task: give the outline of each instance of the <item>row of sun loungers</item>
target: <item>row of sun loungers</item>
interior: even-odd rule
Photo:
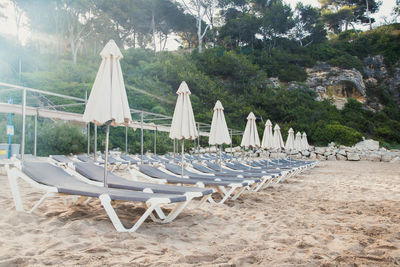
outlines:
[[[34,187],[46,191],[40,200],[28,211],[33,212],[46,198],[60,194],[64,195],[79,196],[77,203],[82,203],[93,198],[98,198],[117,231],[122,232],[134,232],[149,216],[154,222],[167,223],[175,219],[193,199],[199,199],[198,206],[207,201],[214,204],[222,204],[229,199],[235,200],[246,190],[256,192],[293,176],[307,169],[315,166],[316,162],[281,159],[282,160],[262,160],[242,161],[224,154],[224,159],[229,157],[230,161],[220,165],[213,162],[215,156],[206,154],[201,156],[185,155],[189,163],[185,165],[183,176],[181,167],[175,163],[178,159],[167,155],[163,156],[147,156],[143,159],[146,164],[142,164],[141,159],[130,155],[120,155],[117,159],[111,156],[108,161],[112,167],[108,172],[108,187],[103,187],[104,162],[100,156],[96,161],[90,157],[83,155],[70,158],[62,155],[55,155],[50,157],[48,162],[41,162],[33,160],[15,163],[13,167],[7,167],[8,176],[15,205],[19,212],[24,210],[17,182],[20,178]],[[112,201],[140,202],[146,209],[142,216],[129,229],[123,225],[112,205]],[[125,172],[127,168],[132,178],[128,179],[117,175],[112,171],[119,170]]]

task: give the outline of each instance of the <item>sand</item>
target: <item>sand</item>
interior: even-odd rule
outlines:
[[[321,162],[319,166],[285,182],[258,193],[245,193],[238,201],[228,201],[226,205],[205,204],[201,210],[196,210],[193,205],[184,211],[174,222],[163,225],[148,221],[135,233],[117,233],[97,200],[81,205],[74,205],[72,200],[60,198],[49,199],[32,214],[15,212],[6,176],[0,176],[0,266],[29,265],[83,265],[87,266],[112,265],[141,266],[242,266],[250,265],[267,266],[333,266],[338,265],[387,266],[400,265],[400,165],[391,163],[353,162]],[[126,223],[136,218],[143,210],[132,204],[118,204],[118,209]],[[37,191],[25,185],[22,189],[25,203],[29,203],[41,196]]]

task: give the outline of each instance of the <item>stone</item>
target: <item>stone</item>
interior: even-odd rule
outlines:
[[[332,151],[329,150],[324,153],[323,154],[324,156],[328,156],[332,155]]]
[[[309,158],[309,159],[313,160],[316,159],[316,154],[313,152],[311,152]]]
[[[326,147],[315,147],[315,153],[318,154],[324,154],[326,151]]]
[[[396,156],[391,152],[390,151],[383,153],[383,154],[381,158],[381,161],[385,162],[389,162]]]
[[[366,156],[366,160],[369,161],[380,162],[381,160],[382,155],[378,153],[374,152],[370,153],[367,153]]]
[[[370,139],[359,142],[355,146],[355,148],[361,150],[379,150],[379,142],[371,139]]]
[[[347,155],[345,149],[339,149],[337,153],[338,154],[342,156],[346,156]]]
[[[307,150],[303,150],[305,151],[301,151],[301,153],[302,155],[307,157],[310,156],[310,152]]]
[[[327,160],[332,161],[336,161],[336,156],[334,155],[329,155],[327,158]]]
[[[330,147],[334,147],[337,145],[333,142],[332,142],[328,144],[328,147],[332,148]]]
[[[326,160],[326,157],[325,156],[321,154],[317,154],[316,157],[316,159],[321,160],[319,161]]]
[[[345,155],[337,154],[336,157],[337,160],[347,160],[347,157]]]
[[[400,157],[396,157],[394,158],[389,162],[394,163],[400,163]]]
[[[347,155],[347,159],[350,161],[359,161],[360,159],[360,157],[358,153],[354,153],[348,152]]]

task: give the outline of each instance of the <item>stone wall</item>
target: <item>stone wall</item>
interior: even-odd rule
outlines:
[[[309,159],[311,160],[316,159],[321,161],[328,160],[340,160],[357,161],[364,160],[362,161],[389,162],[400,162],[400,150],[388,150],[382,147],[379,147],[379,142],[372,140],[364,140],[352,147],[342,146],[338,146],[332,143],[327,147],[316,147],[310,146],[310,150],[299,151],[295,150],[289,151],[267,151],[259,150],[251,152],[246,152],[246,156],[255,157],[265,157],[274,158],[289,157],[295,159]],[[233,153],[237,156],[241,156],[242,154],[240,147],[233,147]],[[224,150],[229,153],[232,151],[228,148]],[[211,150],[215,151],[215,148]]]

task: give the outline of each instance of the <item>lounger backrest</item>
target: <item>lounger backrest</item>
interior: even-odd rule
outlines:
[[[58,162],[63,163],[70,163],[73,161],[64,155],[53,155],[50,157]]]
[[[182,170],[181,167],[175,164],[172,164],[168,163],[170,164],[165,164],[166,169],[171,172],[175,174],[180,175],[182,174]],[[193,173],[191,173],[184,169],[184,175],[190,175]]]
[[[218,165],[208,161],[206,161],[206,165],[213,170],[218,171],[220,170],[220,167]]]
[[[78,155],[77,157],[80,161],[85,162],[93,162],[93,158],[92,160],[90,157],[83,155]]]
[[[192,163],[192,165],[196,170],[206,173],[212,173],[214,172],[210,169],[200,164],[196,163]]]
[[[169,175],[163,172],[155,167],[148,165],[141,164],[140,166],[139,164],[139,170],[143,173],[151,177],[156,178],[166,178],[170,177],[175,178],[175,177]]]
[[[91,196],[98,196],[103,192],[99,192],[99,190],[93,190],[92,186],[78,180],[66,172],[61,168],[53,165],[49,163],[41,162],[24,162],[22,165],[22,171],[32,179],[39,183],[50,186],[56,187],[60,193],[64,193]]]
[[[127,161],[131,163],[131,164],[135,164],[139,163],[139,161],[134,159],[131,157],[127,155],[120,155],[120,159],[121,157],[122,159]]]

